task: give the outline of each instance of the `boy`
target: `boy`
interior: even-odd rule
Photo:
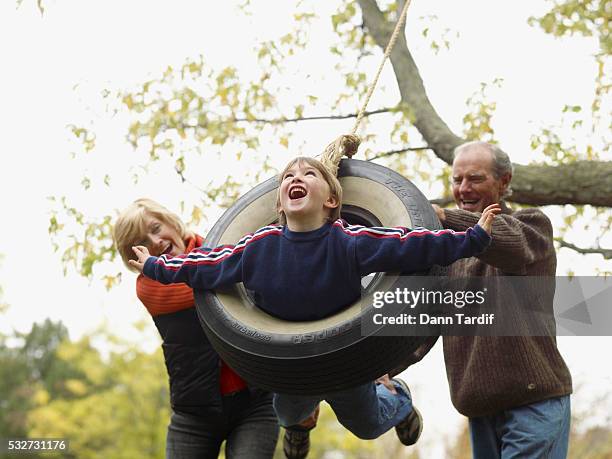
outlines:
[[[482,252],[490,242],[491,224],[499,207],[491,206],[484,211],[478,225],[464,232],[417,230],[411,231],[405,228],[368,228],[351,225],[339,219],[342,195],[342,190],[338,180],[315,159],[302,157],[292,160],[281,174],[277,200],[280,225],[264,227],[244,237],[234,246],[223,246],[213,249],[196,249],[187,255],[176,257],[150,257],[145,247],[132,248],[138,259],[129,262],[147,276],[164,283],[185,282],[193,288],[212,289],[239,282],[254,292],[257,305],[266,312],[282,319],[294,321],[315,320],[332,315],[358,299],[361,292],[361,277],[373,272],[396,271],[420,271],[435,264],[444,265]],[[402,443],[408,445],[416,443],[421,431],[421,417],[413,407],[407,384],[396,378],[392,384],[369,383],[339,392],[312,397],[275,394],[274,407],[282,426],[296,426],[313,413],[320,400],[326,400],[335,412],[340,423],[363,440],[376,438],[394,426]]]

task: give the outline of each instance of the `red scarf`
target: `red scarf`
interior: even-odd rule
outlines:
[[[193,290],[187,285],[183,283],[163,285],[140,274],[137,279],[136,286],[136,292],[138,297],[152,316],[172,313],[194,307],[194,299]],[[221,364],[220,373],[220,391],[224,395],[240,391],[247,387],[246,382],[239,376],[224,362],[220,360]],[[195,235],[186,240],[186,253],[190,252],[196,247],[200,247],[203,243],[203,239],[200,235]]]

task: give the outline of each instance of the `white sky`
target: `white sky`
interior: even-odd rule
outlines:
[[[58,254],[53,253],[47,231],[50,207],[48,195],[67,195],[74,205],[98,216],[123,207],[137,197],[149,196],[172,207],[181,199],[197,201],[197,190],[183,185],[165,163],[153,167],[150,174],[135,186],[128,179],[141,160],[125,142],[126,119],[106,116],[97,96],[102,89],[133,89],[140,82],[159,75],[168,64],[180,66],[186,58],[201,55],[214,67],[234,65],[247,77],[255,71],[253,44],[285,33],[293,2],[274,2],[274,7],[255,11],[249,18],[236,10],[233,2],[172,1],[131,0],[49,1],[43,18],[29,0],[17,11],[13,2],[7,0],[0,3],[0,56],[3,71],[0,75],[0,129],[3,134],[0,153],[2,223],[0,227],[0,281],[9,310],[0,320],[0,330],[28,330],[32,323],[48,317],[65,322],[74,338],[103,324],[122,336],[141,339],[148,350],[159,343],[153,326],[147,327],[144,340],[135,330],[133,322],[148,318],[133,292],[132,274],[124,271],[124,282],[109,293],[95,280],[90,282],[71,273],[64,277]],[[540,0],[512,2],[477,0],[458,2],[450,0],[414,1],[409,12],[407,36],[433,105],[456,133],[461,131],[466,99],[483,83],[502,76],[504,86],[491,92],[498,105],[494,121],[496,137],[517,163],[530,161],[529,137],[538,127],[557,124],[564,104],[590,106],[593,90],[595,41],[588,39],[557,40],[526,24],[527,17],[543,13],[550,5]],[[440,454],[439,436],[456,431],[461,418],[450,405],[439,346],[425,361],[407,373],[427,422],[422,446],[430,458]],[[612,368],[594,359],[611,341],[606,338],[560,338],[560,346],[579,386],[573,404],[583,410],[612,384]],[[340,90],[325,52],[334,39],[328,19],[336,2],[318,2],[317,13],[321,18],[308,39],[313,50],[301,59],[299,70],[314,75],[311,79],[288,72],[287,85],[301,88],[295,93],[331,97]],[[351,121],[344,123],[321,122],[301,126],[289,147],[319,152],[326,143],[352,126]],[[86,125],[93,118],[99,145],[87,158],[71,159],[70,152],[76,150],[65,125]],[[434,14],[440,19],[431,27],[439,32],[447,27],[460,34],[458,39],[451,34],[452,50],[433,54],[420,33],[425,23],[417,18]],[[189,175],[201,187],[230,173],[239,180],[248,165],[241,168],[218,154],[205,157],[206,170],[218,174]],[[595,266],[603,266],[600,256],[582,257],[563,249],[559,254],[559,274],[571,268],[578,274],[593,274]],[[370,108],[395,104],[397,93],[389,63]],[[84,173],[97,180],[110,170],[114,187],[94,194],[83,193],[79,183]],[[288,154],[274,144],[264,144],[282,165]],[[220,213],[212,211],[202,232],[211,226]],[[560,211],[548,208],[549,215],[556,218]],[[577,244],[586,236],[571,235]],[[610,236],[600,242],[612,247]],[[301,102],[287,99],[281,104]]]

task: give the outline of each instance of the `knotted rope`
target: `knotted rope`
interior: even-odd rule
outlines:
[[[386,61],[390,55],[405,22],[408,8],[410,4],[411,0],[407,0],[404,6],[400,16],[384,53],[383,58],[374,79],[369,88],[362,106],[357,116],[355,124],[350,134],[342,135],[328,145],[321,156],[321,163],[336,176],[337,174],[338,166],[343,156],[351,157],[357,152],[361,139],[356,133],[360,124]]]

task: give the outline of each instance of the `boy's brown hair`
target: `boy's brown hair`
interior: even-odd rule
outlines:
[[[113,228],[113,239],[116,247],[125,265],[132,271],[138,271],[129,264],[128,260],[137,258],[133,252],[132,246],[141,244],[141,240],[145,237],[148,232],[145,221],[146,216],[152,217],[174,228],[184,241],[186,238],[187,232],[185,226],[179,217],[152,199],[142,198],[135,201],[122,212],[118,217]]]
[[[330,189],[330,195],[337,200],[339,206],[331,209],[327,221],[332,222],[340,218],[342,198],[342,188],[340,183],[336,176],[332,173],[317,159],[309,157],[296,157],[290,161],[279,175],[279,187],[277,191],[276,208],[279,219],[279,224],[283,225],[287,224],[285,213],[281,208],[280,197],[280,183],[287,172],[290,168],[299,163],[304,163],[320,172]]]

